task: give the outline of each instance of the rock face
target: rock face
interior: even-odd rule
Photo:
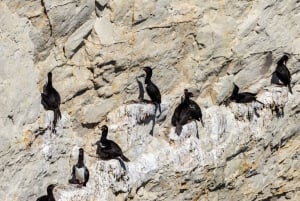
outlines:
[[[22,200],[33,200],[46,193],[46,187],[51,183],[57,183],[54,193],[56,200],[63,201],[126,200],[273,200],[300,200],[300,154],[299,95],[300,26],[299,22],[300,1],[218,1],[190,0],[186,1],[172,0],[145,1],[87,0],[40,1],[2,0],[0,4],[0,82],[1,106],[0,131],[1,139],[0,156],[1,160],[0,197],[3,201]],[[198,122],[193,121],[184,126],[180,137],[171,125],[171,116],[185,88],[193,92],[203,114],[204,127]],[[53,113],[44,111],[40,103],[40,93],[50,70],[53,74],[53,85],[60,92],[62,117],[58,124],[57,133],[53,135],[44,129]],[[131,162],[121,163],[117,160],[101,161],[96,158],[96,148],[91,145],[100,139],[98,126],[106,124],[109,128],[108,138],[118,143]],[[151,66],[153,70],[152,80],[160,89],[162,96],[162,115],[155,114],[154,104],[138,102],[144,80],[142,66]],[[90,172],[90,180],[85,188],[78,188],[68,183],[80,146],[85,149],[85,163]],[[287,64],[292,76],[293,95],[289,93],[287,88],[270,83],[278,60],[285,53],[290,53],[290,58]],[[242,91],[255,92],[260,103],[239,104],[225,101],[232,92],[234,81]]]

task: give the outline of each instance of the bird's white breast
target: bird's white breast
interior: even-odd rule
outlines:
[[[80,168],[78,168],[76,167],[75,173],[76,179],[83,183],[85,181],[84,177],[84,173],[85,169],[84,167]]]

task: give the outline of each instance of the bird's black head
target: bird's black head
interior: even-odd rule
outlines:
[[[147,73],[145,74],[152,73],[152,69],[151,68],[147,66],[148,67],[143,67],[143,70]]]
[[[48,72],[48,79],[52,79],[52,72],[50,72],[52,71]]]
[[[188,89],[184,89],[184,93],[185,97],[194,97],[194,94],[193,93],[188,91]]]
[[[194,94],[192,92],[188,92],[188,96],[190,97],[194,97]]]
[[[239,87],[234,83],[233,82],[234,87],[233,91],[231,95],[230,99],[234,99],[238,93],[239,89]]]
[[[184,96],[188,96],[188,89],[184,89]]]
[[[108,131],[108,127],[105,125],[104,124],[101,128],[101,131],[104,132]]]
[[[56,184],[50,184],[49,186],[48,184],[47,191],[48,195],[49,194],[53,192],[53,189],[58,185]]]
[[[285,64],[287,62],[289,58],[288,55],[286,55],[286,54],[282,56],[282,59]]]
[[[84,150],[85,149],[81,148],[79,150],[79,155],[83,155],[84,154]]]
[[[284,54],[281,58],[277,63],[279,65],[285,64],[285,66],[289,58],[287,54]]]

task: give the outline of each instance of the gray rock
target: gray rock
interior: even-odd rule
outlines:
[[[92,29],[92,28],[94,25],[95,20],[92,19],[86,22],[80,27],[70,36],[66,42],[65,47],[65,53],[66,57],[70,58],[76,51],[79,47],[80,45],[84,45],[84,39],[88,36]]]
[[[82,0],[84,1],[68,0],[42,0],[45,8],[45,13],[47,16],[49,21],[50,29],[52,33],[54,38],[61,37],[68,35],[72,33],[79,27],[87,21],[90,17],[95,8],[95,4],[93,0]]]

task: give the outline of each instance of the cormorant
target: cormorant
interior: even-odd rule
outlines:
[[[248,103],[254,101],[261,103],[263,105],[265,104],[261,102],[256,99],[256,94],[254,93],[247,92],[237,93],[239,92],[239,88],[234,82],[233,85],[234,83],[234,87],[231,97],[230,95],[230,100],[235,102],[238,103]]]
[[[181,99],[181,103],[175,108],[171,121],[172,125],[175,126],[176,126],[175,132],[179,135],[180,134],[182,129],[182,125],[186,124],[191,118],[191,111],[189,107],[189,95],[188,90],[185,89],[184,91],[184,95]]]
[[[149,67],[144,67],[143,69],[146,73],[145,82],[146,86],[146,90],[148,95],[151,99],[153,103],[154,103],[158,106],[159,110],[160,114],[161,112],[161,105],[160,107],[161,101],[161,95],[159,90],[157,86],[151,81],[152,73],[152,69]]]
[[[189,107],[191,111],[192,119],[194,119],[201,122],[201,123],[204,128],[204,124],[202,118],[202,113],[200,108],[198,104],[194,101],[190,99],[188,101]],[[188,97],[194,97],[193,93],[189,92],[188,93]]]
[[[55,201],[55,199],[53,194],[53,190],[56,185],[54,184],[50,184],[47,188],[47,195],[42,196],[37,199],[36,201]]]
[[[281,82],[286,86],[288,86],[288,88],[291,94],[292,94],[292,90],[290,85],[291,81],[291,76],[290,72],[286,66],[286,64],[288,60],[289,59],[287,55],[283,55],[279,61],[277,62],[277,66],[275,72],[275,73]]]
[[[126,157],[124,156],[122,151],[121,149],[114,141],[110,140],[107,139],[108,129],[109,128],[105,125],[104,124],[101,128],[102,133],[100,141],[97,142],[97,150],[96,152],[100,159],[105,160],[116,159],[120,158],[124,161],[127,162],[131,161]]]
[[[89,171],[85,165],[84,162],[84,152],[83,148],[80,148],[79,151],[78,159],[78,163],[77,164],[73,166],[72,171],[72,177],[69,181],[69,183],[73,184],[77,184],[85,186],[89,179]]]
[[[182,125],[186,124],[189,121],[194,119],[198,121],[201,121],[202,126],[204,126],[204,124],[202,120],[202,113],[200,108],[198,104],[189,98],[192,97],[193,97],[193,93],[187,91],[189,90],[185,89],[184,92],[184,98],[181,99],[181,103],[177,106],[174,112],[172,117],[171,122],[173,126],[176,126],[175,132],[178,134],[180,134],[182,129]]]
[[[51,129],[52,133],[54,131],[55,133],[55,129],[57,122],[61,117],[61,113],[59,107],[60,107],[61,99],[59,94],[56,89],[52,86],[52,74],[50,71],[48,74],[48,82],[44,85],[43,90],[43,91],[41,94],[41,103],[43,106],[45,110],[52,110],[54,113],[53,127]]]

